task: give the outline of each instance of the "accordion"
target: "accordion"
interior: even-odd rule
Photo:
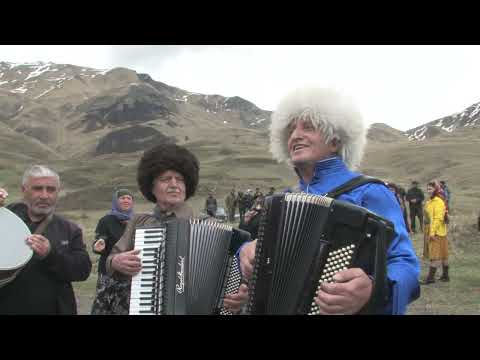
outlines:
[[[175,219],[154,227],[137,227],[135,231],[135,242],[134,249],[141,249],[140,256],[142,264],[142,270],[132,278],[130,294],[129,315],[206,315],[211,314],[230,315],[231,313],[223,307],[223,299],[226,294],[237,292],[241,282],[241,273],[237,259],[229,253],[231,242],[241,240],[246,242],[249,238],[249,234],[226,225],[208,220],[188,219]]]
[[[335,273],[348,268],[360,268],[375,281],[370,300],[360,313],[375,313],[384,303],[387,289],[386,270],[386,251],[394,236],[393,224],[368,210],[352,204],[327,197],[301,193],[277,194],[267,197],[261,219],[252,277],[249,283],[249,298],[246,310],[246,314],[318,314],[318,308],[313,300],[322,282],[331,282]]]

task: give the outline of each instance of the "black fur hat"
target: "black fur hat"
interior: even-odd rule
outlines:
[[[145,151],[139,163],[137,173],[137,182],[142,193],[149,201],[156,203],[157,200],[152,192],[153,183],[155,178],[162,173],[168,170],[173,170],[183,175],[186,187],[186,200],[194,195],[199,181],[199,163],[195,155],[185,148],[171,143],[159,145]]]

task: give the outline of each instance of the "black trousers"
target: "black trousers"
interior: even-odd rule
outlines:
[[[416,222],[415,224],[416,217],[418,217],[420,224],[420,229],[422,232],[423,226],[423,209],[421,204],[419,205],[415,204],[415,205],[410,204],[410,212],[411,230],[414,231],[416,230]]]
[[[243,208],[239,208],[240,220],[241,222],[245,214],[245,208],[241,207]]]

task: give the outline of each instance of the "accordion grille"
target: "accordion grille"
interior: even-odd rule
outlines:
[[[295,313],[298,298],[303,291],[305,278],[310,269],[319,244],[319,236],[315,224],[320,223],[330,203],[327,198],[301,193],[298,194],[288,194],[285,198],[285,213],[283,225],[279,235],[281,240],[277,242],[276,257],[273,268],[271,296],[278,301],[272,302],[266,312],[273,313]],[[284,296],[284,294],[299,294],[292,297]]]
[[[220,294],[224,284],[225,272],[227,268],[228,254],[232,229],[230,226],[212,221],[207,220],[201,221],[197,219],[190,219],[190,226],[189,267],[188,291],[187,306],[190,314],[209,314],[216,308],[218,299],[210,295],[213,293]],[[219,274],[219,276],[212,276],[212,274]]]
[[[304,292],[305,286],[305,280],[308,276],[320,247],[320,236],[322,227],[328,216],[329,208],[332,200],[328,198],[304,193],[289,193],[272,200],[270,207],[263,214],[259,230],[259,240],[257,244],[255,263],[250,289],[250,297],[248,305],[248,312],[253,313],[284,314],[291,314],[296,313],[299,300]],[[257,284],[258,279],[263,284]],[[263,298],[267,293],[269,298]]]

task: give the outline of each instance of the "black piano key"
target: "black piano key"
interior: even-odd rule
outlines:
[[[154,311],[154,307],[150,307],[152,308],[149,310],[140,310],[139,312],[140,314],[144,314],[153,313]]]

